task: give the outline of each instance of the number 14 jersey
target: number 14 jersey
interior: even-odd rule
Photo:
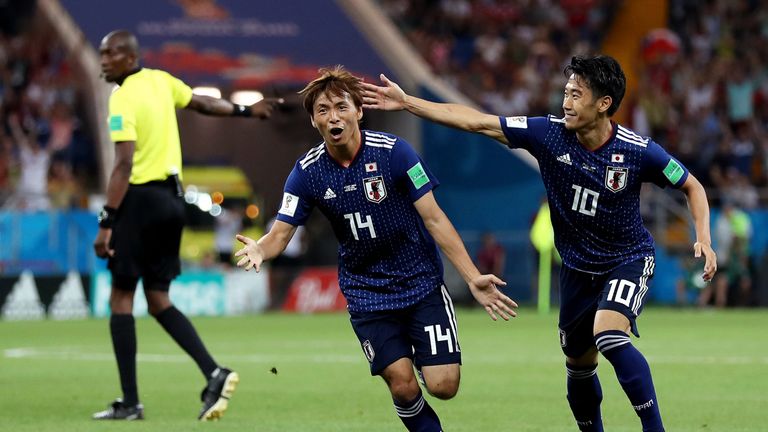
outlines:
[[[406,140],[390,134],[363,130],[361,147],[349,167],[343,167],[327,154],[325,142],[313,148],[297,161],[285,184],[283,202],[276,218],[294,226],[303,225],[315,206],[328,218],[339,242],[338,255],[340,288],[348,303],[348,310],[355,312],[402,309],[411,306],[442,285],[443,268],[436,243],[426,229],[413,203],[440,184]]]

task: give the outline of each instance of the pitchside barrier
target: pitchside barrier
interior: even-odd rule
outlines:
[[[89,317],[105,317],[109,315],[109,299],[111,280],[109,272],[99,271],[92,275],[72,271],[64,275],[35,275],[30,271],[24,271],[17,276],[0,276],[0,320],[78,319]],[[187,271],[172,283],[171,299],[178,308],[190,316],[213,316],[236,315],[261,312],[266,309],[269,301],[266,273],[234,271],[230,272],[208,271]],[[142,287],[138,287],[134,303],[134,316],[147,316],[147,306]]]

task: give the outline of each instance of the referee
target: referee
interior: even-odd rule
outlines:
[[[106,410],[95,413],[92,418],[99,420],[139,420],[144,418],[143,407],[139,400],[136,375],[136,332],[133,311],[133,300],[138,280],[142,279],[149,312],[198,365],[207,382],[201,397],[203,405],[198,418],[202,420],[217,419],[222,415],[239,380],[238,373],[218,365],[207,350],[192,324],[169,300],[170,282],[180,274],[179,248],[184,221],[184,203],[181,196],[182,160],[176,114],[176,108],[191,109],[207,115],[268,118],[280,100],[266,99],[251,106],[236,105],[226,100],[192,94],[191,87],[164,71],[142,68],[139,64],[139,49],[136,37],[128,31],[118,30],[109,33],[103,38],[99,49],[102,75],[106,81],[117,84],[109,99],[109,127],[111,138],[115,143],[115,163],[107,188],[107,201],[99,216],[99,230],[94,245],[96,255],[107,259],[112,276],[110,332],[119,372],[123,396],[110,404]]]

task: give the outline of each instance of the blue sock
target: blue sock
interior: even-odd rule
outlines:
[[[627,395],[636,413],[640,417],[644,432],[663,432],[664,430],[649,366],[645,358],[631,343],[629,336],[622,331],[614,330],[608,330],[595,335],[595,342],[598,349],[609,362],[613,365],[620,384]]]
[[[603,428],[600,407],[603,396],[601,386],[596,372],[597,364],[583,367],[566,364],[567,376],[567,398],[575,419],[580,431],[587,432],[602,432]]]
[[[424,398],[421,389],[416,398],[408,402],[402,403],[394,400],[394,405],[397,413],[403,423],[406,427],[408,431],[415,432],[442,432],[442,430],[438,416]]]

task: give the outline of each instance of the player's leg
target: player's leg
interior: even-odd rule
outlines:
[[[401,310],[393,311],[361,312],[350,311],[350,321],[359,340],[364,354],[370,365],[371,375],[380,375],[384,380],[390,392],[397,415],[409,431],[442,431],[439,418],[424,398],[413,370],[413,347],[408,335],[407,320],[409,312]]]
[[[106,410],[95,413],[92,418],[99,420],[136,420],[143,419],[143,408],[139,402],[136,367],[137,342],[134,318],[132,314],[134,295],[138,279],[131,277],[121,277],[113,274],[112,288],[110,298],[111,315],[110,320],[110,331],[114,353],[116,359],[123,396],[110,404]]]
[[[414,351],[414,363],[417,369],[421,371],[427,391],[434,397],[445,400],[453,398],[458,392],[460,381],[460,367],[461,359],[455,312],[451,298],[444,285],[435,290],[413,307],[410,319],[409,331]]]
[[[654,257],[648,257],[623,266],[615,270],[605,278],[606,284],[599,304],[594,326],[595,344],[603,356],[612,364],[620,384],[627,395],[636,413],[641,420],[644,431],[664,431],[650,369],[645,357],[632,345],[629,335],[630,331],[639,337],[635,320],[642,310],[650,279],[653,275],[654,265]]]
[[[380,373],[389,388],[397,414],[403,423],[409,431],[430,432],[438,432],[442,431],[440,420],[435,412],[425,399],[416,379],[413,369],[413,364],[410,358],[402,357],[389,365]]]
[[[596,298],[600,288],[595,288],[594,276],[573,270],[563,266],[560,275],[560,300],[559,331],[561,348],[566,357],[566,382],[568,403],[580,431],[603,432],[603,426],[600,406],[603,398],[602,388],[597,373],[598,360],[593,338],[593,323],[597,306]]]

